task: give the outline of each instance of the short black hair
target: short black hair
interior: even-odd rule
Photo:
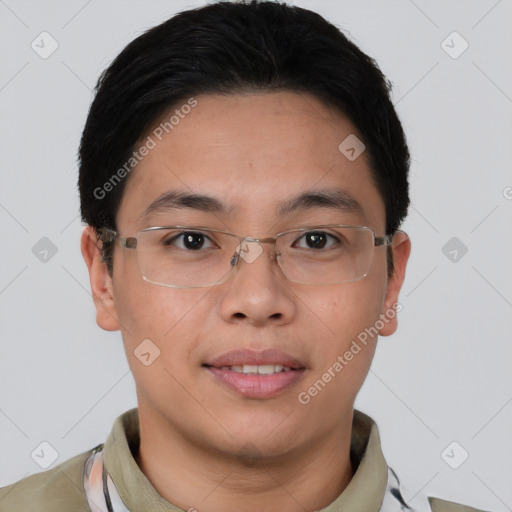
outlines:
[[[342,113],[352,122],[365,145],[374,181],[383,199],[386,211],[386,234],[394,234],[407,214],[409,203],[408,176],[410,157],[403,129],[390,98],[391,85],[374,60],[365,54],[334,25],[315,12],[280,2],[252,0],[235,2],[224,1],[181,12],[133,40],[101,75],[96,86],[96,94],[89,111],[79,149],[79,186],[82,220],[100,233],[104,227],[116,231],[116,219],[130,168],[126,166],[138,144],[160,118],[174,106],[185,103],[195,96],[209,93],[232,94],[248,92],[294,91],[311,94]],[[112,244],[104,239],[103,255],[112,273]]]

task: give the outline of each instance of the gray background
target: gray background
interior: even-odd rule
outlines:
[[[381,339],[373,367],[356,404],[378,422],[386,457],[406,485],[405,497],[413,501],[419,491],[493,511],[512,510],[512,391],[511,380],[512,276],[511,265],[512,175],[511,171],[512,109],[512,4],[510,0],[450,1],[397,0],[393,1],[296,1],[292,3],[316,10],[346,31],[361,48],[375,59],[394,85],[393,98],[407,134],[413,159],[411,171],[412,208],[404,227],[411,235],[413,250],[403,291],[399,330],[393,337]],[[129,372],[119,333],[106,333],[96,326],[86,269],[78,247],[82,226],[78,214],[76,150],[98,75],[132,38],[182,9],[203,4],[191,1],[26,1],[0,0],[0,222],[2,226],[0,280],[0,486],[42,470],[31,456],[32,451],[51,457],[51,449],[39,443],[47,441],[59,455],[51,467],[104,441],[116,416],[136,404],[133,378]],[[31,48],[32,41],[48,50],[52,41],[39,35],[46,30],[60,46],[45,60]],[[57,252],[40,253],[48,244],[50,239]],[[470,457],[455,470],[462,460],[466,450]],[[456,58],[466,40],[468,49]]]

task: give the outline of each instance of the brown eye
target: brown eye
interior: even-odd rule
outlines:
[[[313,249],[322,249],[331,247],[332,243],[329,247],[328,245],[331,239],[336,242],[338,241],[334,236],[328,233],[320,231],[311,231],[303,234],[299,240],[304,240],[306,246],[302,245],[302,246],[299,245],[300,248]]]
[[[209,242],[211,242],[207,236],[199,232],[188,231],[186,232],[182,232],[174,236],[170,237],[162,242],[167,246],[175,246],[181,249],[192,250],[199,250],[203,248]]]

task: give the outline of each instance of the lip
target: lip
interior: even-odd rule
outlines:
[[[230,366],[247,364],[252,365],[261,365],[272,364],[285,366],[297,369],[305,368],[305,364],[296,358],[291,356],[284,352],[276,349],[268,349],[260,351],[256,351],[248,349],[242,349],[240,350],[233,350],[225,353],[209,361],[205,361],[205,365],[219,368],[223,366]]]
[[[274,397],[291,387],[303,378],[306,368],[301,361],[279,350],[271,349],[256,351],[246,349],[230,351],[202,365],[213,375],[213,377],[235,392],[247,398],[260,399],[266,399]],[[245,364],[250,365],[266,365],[271,364],[285,366],[293,370],[271,374],[246,374],[220,368],[227,366],[240,366]]]

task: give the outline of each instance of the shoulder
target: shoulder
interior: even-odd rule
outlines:
[[[71,509],[76,512],[89,512],[89,507],[83,489],[83,466],[92,449],[65,461],[52,469],[29,476],[0,489],[0,512],[18,512],[22,510],[28,512],[67,512]]]
[[[429,497],[428,500],[431,507],[432,512],[485,512],[474,508],[469,506],[443,500],[442,499]]]
[[[400,510],[408,510],[418,512],[486,512],[469,506],[435,497],[427,496],[421,492],[415,494],[416,502],[414,507],[409,506],[404,500],[402,493],[403,487],[394,471],[388,467],[388,480],[385,497],[380,512],[388,512],[397,510],[397,505],[400,504]]]

